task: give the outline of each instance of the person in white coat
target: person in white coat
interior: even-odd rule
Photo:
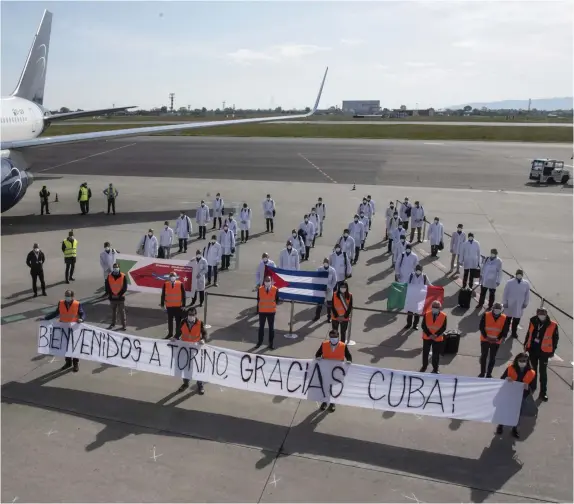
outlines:
[[[365,250],[365,244],[368,234],[368,226],[369,222],[367,217],[363,214],[365,213],[360,213],[359,216],[359,220],[363,225],[365,232],[364,237],[361,243],[361,250]]]
[[[431,286],[432,284],[428,279],[427,275],[423,273],[423,268],[421,264],[417,264],[415,268],[415,272],[410,275],[407,281],[408,285],[422,285]],[[420,314],[409,311],[407,317],[407,321],[406,325],[404,329],[408,330],[409,329],[417,330],[419,324],[420,318]]]
[[[286,241],[286,248],[281,251],[279,257],[279,268],[281,269],[293,271],[298,271],[300,268],[299,252],[295,249],[291,240]]]
[[[299,234],[296,229],[293,229],[290,236],[287,238],[292,242],[292,246],[299,255],[301,260],[304,256],[305,250],[305,245],[304,241]]]
[[[406,231],[408,230],[409,222],[412,210],[412,206],[409,201],[409,197],[405,197],[404,202],[400,203],[399,211],[399,215],[402,221],[402,225]]]
[[[205,296],[206,280],[206,276],[208,272],[208,264],[206,259],[202,256],[202,251],[198,249],[196,252],[196,259],[193,265],[193,274],[195,277],[195,288],[190,307],[196,304],[197,299],[197,295],[199,292],[199,298],[200,302],[199,306],[202,307],[204,302]]]
[[[406,233],[402,227],[398,239],[394,239],[393,242],[392,263],[392,267],[394,267],[399,259],[400,259],[403,253],[405,252],[407,244],[410,244],[406,240]]]
[[[227,225],[229,229],[233,234],[235,238],[235,240],[237,239],[238,225],[237,221],[234,217],[233,211],[229,211],[228,218],[225,220],[224,225]]]
[[[327,309],[327,323],[331,323],[332,303],[333,294],[337,284],[337,274],[335,269],[331,266],[328,258],[324,258],[323,265],[317,268],[317,271],[327,271],[328,273],[326,289],[325,302],[317,304],[315,315],[313,322],[319,321],[323,306],[326,305]]]
[[[310,221],[313,225],[314,229],[314,234],[311,246],[313,249],[315,246],[315,242],[318,235],[319,225],[319,218],[315,207],[312,207],[309,215],[309,219]]]
[[[275,203],[270,194],[267,194],[266,198],[262,204],[264,216],[266,220],[266,231],[273,233],[274,231],[274,218],[276,214],[276,208]]]
[[[350,259],[348,255],[344,253],[339,243],[335,244],[334,252],[330,256],[329,261],[330,265],[335,269],[337,278],[337,286],[345,281],[345,279],[352,275],[352,267]]]
[[[216,230],[216,221],[218,221],[218,229],[221,230],[222,226],[222,220],[224,213],[225,209],[225,205],[224,201],[221,197],[220,193],[217,193],[214,201],[212,206],[213,210],[213,225],[212,230]]]
[[[140,241],[137,250],[137,254],[142,255],[146,257],[151,257],[155,258],[158,254],[158,243],[157,239],[154,235],[154,231],[150,228],[147,234],[144,235]]]
[[[229,270],[230,264],[230,260],[231,256],[235,251],[235,245],[236,245],[234,233],[230,229],[227,223],[224,223],[223,229],[219,232],[219,242],[222,248],[221,271]]]
[[[265,276],[265,270],[266,266],[275,268],[276,266],[275,262],[269,258],[269,254],[266,252],[262,254],[262,258],[256,270],[255,281],[255,286],[254,291],[258,291],[256,290],[263,285]]]
[[[488,310],[491,310],[495,300],[495,293],[498,286],[500,285],[502,276],[502,262],[498,255],[497,249],[491,249],[489,257],[485,257],[482,265],[480,277],[480,286],[481,284],[480,296],[477,309],[483,308],[487,291],[489,294]]]
[[[409,279],[411,274],[415,272],[415,269],[419,261],[417,255],[413,252],[410,244],[407,244],[403,253],[397,261],[395,265],[396,279],[399,282],[407,283]]]
[[[468,240],[464,242],[461,248],[460,261],[462,263],[464,271],[462,286],[463,290],[468,285],[469,289],[473,287],[474,279],[480,277],[481,254],[480,247],[480,243],[474,239],[474,233],[468,233]]]
[[[415,229],[417,233],[417,240],[420,244],[421,240],[421,236],[425,218],[425,212],[423,207],[419,201],[415,201],[415,205],[411,209],[411,227],[410,240],[411,244],[414,240],[415,233]]]
[[[369,230],[371,229],[372,221],[374,217],[375,213],[375,203],[373,199],[372,201],[371,195],[367,195],[367,201],[370,206],[371,209],[371,213],[369,219],[369,225],[367,229],[365,230]]]
[[[440,221],[439,217],[435,217],[433,221],[430,225],[428,231],[428,238],[430,242],[431,250],[431,256],[436,257],[438,256],[438,252],[444,248],[444,226]],[[414,235],[411,231],[411,237]]]
[[[159,244],[158,257],[162,258],[169,259],[171,255],[171,247],[173,243],[174,235],[174,231],[169,225],[169,221],[164,221],[164,227],[160,233]]]
[[[319,220],[318,237],[322,237],[323,233],[323,229],[324,221],[326,217],[326,206],[323,202],[322,197],[319,197],[316,205],[317,213]]]
[[[251,224],[251,210],[245,202],[240,212],[239,220],[240,236],[240,242],[245,243],[249,240],[249,232]]]
[[[392,253],[393,241],[396,233],[401,227],[404,231],[404,228],[402,224],[402,220],[399,215],[399,213],[395,208],[393,215],[389,221],[387,228],[388,238],[388,244],[387,251],[389,254]]]
[[[108,277],[112,272],[114,263],[116,263],[116,256],[119,252],[111,247],[110,242],[104,242],[104,250],[100,254],[100,265],[102,269],[105,282]]]
[[[389,206],[385,211],[385,240],[388,240],[390,235],[390,222],[393,217],[393,215],[395,212],[395,206],[393,201],[389,202]]]
[[[451,263],[449,272],[452,272],[454,270],[455,260],[456,262],[456,273],[459,274],[460,272],[460,255],[462,250],[462,246],[466,239],[466,234],[463,230],[463,224],[458,224],[456,232],[452,234],[450,242]]]
[[[217,241],[217,237],[214,233],[211,238],[208,244],[203,251],[203,257],[205,257],[208,266],[207,277],[207,286],[211,285],[211,279],[213,274],[214,287],[218,287],[218,266],[221,261],[222,257],[222,249],[221,245]]]
[[[315,229],[313,224],[314,223],[310,222],[309,215],[305,214],[303,222],[301,222],[299,226],[299,230],[303,232],[304,239],[305,245],[305,250],[304,259],[305,261],[309,260],[310,251],[315,233]]]
[[[373,213],[373,209],[366,196],[365,198],[364,196],[362,201],[359,205],[357,210],[357,214],[359,214],[362,212],[366,215],[369,220],[369,222],[372,218]]]
[[[358,261],[361,248],[361,244],[363,244],[365,237],[365,228],[364,224],[360,220],[359,215],[356,214],[352,222],[348,225],[349,233],[350,237],[352,237],[355,243],[354,254],[354,264],[356,265]]]
[[[192,231],[192,226],[191,219],[186,215],[185,211],[180,211],[180,217],[177,219],[175,232],[178,237],[179,243],[178,253],[187,252],[188,238],[191,237]]]
[[[210,208],[206,205],[204,200],[202,200],[199,207],[196,211],[196,221],[198,225],[199,229],[199,240],[206,239],[207,224],[210,220],[209,209]]]
[[[515,278],[511,279],[506,283],[503,294],[503,302],[504,312],[511,320],[512,338],[518,338],[518,328],[524,309],[528,306],[530,298],[530,283],[523,279],[523,270],[519,269],[516,272]]]
[[[356,246],[355,241],[350,235],[349,229],[344,229],[343,234],[339,239],[337,243],[341,248],[344,255],[347,255],[351,264],[354,264],[354,258]]]

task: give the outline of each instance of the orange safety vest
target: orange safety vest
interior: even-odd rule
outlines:
[[[497,338],[496,342],[484,337],[481,332],[480,337],[481,342],[495,343],[500,344],[502,340],[498,339],[504,327],[506,320],[506,315],[501,314],[496,320],[491,310],[485,313],[485,331],[487,335],[492,338]]]
[[[554,350],[553,345],[553,335],[556,329],[557,325],[555,321],[551,321],[547,328],[543,336],[541,344],[541,348],[542,352],[551,354]],[[532,323],[530,323],[525,347],[529,351],[531,344],[534,331],[534,327]]]
[[[345,296],[343,294],[343,301],[336,292],[334,293],[332,303],[335,310],[337,314],[337,321],[349,321],[349,317],[344,317],[349,305],[352,298],[352,294],[349,294],[349,299],[348,303]]]
[[[525,374],[522,379],[522,383],[530,384],[536,377],[536,373],[533,369],[529,369]],[[512,363],[508,368],[507,372],[507,376],[513,381],[518,381],[518,375]]]
[[[71,323],[78,322],[79,316],[78,317],[80,302],[74,299],[70,304],[69,308],[66,307],[66,302],[63,300],[61,300],[58,307],[60,316],[59,321],[65,323]]]
[[[117,296],[123,287],[125,274],[124,273],[120,273],[120,275],[116,278],[111,272],[108,276],[108,282],[110,287],[111,293],[115,296]]]
[[[433,320],[433,315],[431,309],[424,314],[426,326],[432,335],[436,334],[440,329],[443,325],[446,319],[446,315],[442,311],[437,315],[436,320]],[[444,340],[443,334],[432,341],[441,342]],[[422,336],[424,340],[432,340],[432,338],[428,336],[423,332],[423,336]]]
[[[324,359],[328,359],[341,361],[345,361],[345,343],[340,342],[333,348],[330,343],[330,341],[324,341],[322,344],[322,355]]]
[[[276,313],[276,299],[277,287],[273,286],[270,287],[269,292],[264,285],[259,287],[259,296],[258,311],[261,313]]]
[[[171,281],[166,281],[164,285],[165,285],[165,307],[181,307],[183,303],[181,291],[181,281],[176,280],[172,286]]]
[[[181,340],[192,343],[198,343],[201,339],[201,332],[202,322],[197,318],[195,322],[190,328],[186,320],[181,325]]]

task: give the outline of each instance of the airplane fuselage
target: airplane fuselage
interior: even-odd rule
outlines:
[[[38,137],[42,132],[44,128],[44,112],[42,108],[35,103],[26,99],[17,97],[2,97],[0,100],[0,138],[5,142],[19,140],[29,140]]]

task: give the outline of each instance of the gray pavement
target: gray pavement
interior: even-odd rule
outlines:
[[[171,139],[163,143],[164,164],[157,164],[152,182],[148,157],[163,144],[155,140],[138,140],[138,144],[43,172],[49,189],[60,197],[49,216],[39,217],[35,189],[2,218],[2,440],[3,444],[2,501],[131,501],[152,502],[225,501],[490,502],[572,501],[572,320],[562,320],[561,344],[549,370],[550,402],[540,405],[535,417],[524,418],[521,441],[494,436],[492,425],[377,412],[341,407],[333,414],[317,414],[316,404],[208,386],[206,396],[174,393],[179,380],[84,362],[78,374],[57,373],[62,360],[36,355],[35,319],[55,304],[64,291],[60,242],[72,226],[80,243],[75,288],[77,297],[84,300],[90,323],[108,325],[109,305],[96,297],[103,284],[97,258],[106,239],[124,253],[134,253],[139,238],[150,226],[158,230],[165,219],[173,221],[181,208],[194,209],[203,197],[209,202],[218,190],[231,207],[246,200],[253,210],[252,240],[238,248],[232,271],[221,275],[219,288],[211,293],[251,297],[255,268],[263,250],[276,259],[290,231],[320,194],[327,204],[326,230],[304,268],[317,268],[351,218],[363,194],[370,193],[378,205],[374,225],[350,283],[356,305],[373,311],[355,311],[352,328],[354,362],[400,369],[417,369],[420,365],[420,331],[403,332],[404,316],[383,313],[392,276],[382,239],[382,213],[390,198],[421,199],[429,215],[440,214],[449,231],[460,221],[474,231],[484,250],[496,245],[508,271],[522,265],[538,291],[572,311],[572,285],[559,280],[572,277],[572,200],[570,194],[529,188],[513,192],[448,189],[452,174],[442,177],[443,188],[366,185],[333,184],[315,167],[296,170],[290,181],[273,180],[273,166],[244,168],[252,175],[236,175],[224,161],[205,179],[194,169],[184,178],[159,177],[180,156],[193,163],[193,150]],[[451,328],[458,327],[463,334],[459,355],[442,363],[443,372],[474,376],[478,373],[479,338],[477,332],[479,311],[456,309],[457,278],[446,274],[447,256],[430,263],[427,242],[416,246],[432,283],[445,286],[445,304]],[[217,345],[246,350],[252,347],[256,332],[253,299],[236,299],[212,295],[206,302],[211,341]],[[277,316],[277,355],[311,357],[326,334],[326,324],[311,322],[313,308],[298,304],[294,317],[296,340],[285,339],[290,315],[285,305]],[[150,337],[163,337],[166,325],[155,296],[134,293],[128,297],[128,331]],[[23,254],[37,240],[47,255],[48,298],[32,298]],[[275,234],[265,234],[260,203],[268,191],[279,205]],[[111,179],[120,191],[117,216],[106,216],[101,191]],[[94,191],[90,216],[78,216],[77,187],[86,179]],[[59,158],[53,153],[46,163],[65,163],[72,154],[87,156],[127,144],[109,142],[90,151],[78,149]],[[248,167],[261,143],[236,142],[236,156]],[[507,341],[499,353],[496,374],[521,348],[518,341]],[[96,159],[101,169],[112,163],[116,173],[91,174]],[[521,335],[537,304],[533,297],[522,324]],[[214,157],[232,143],[211,143]],[[188,258],[205,243],[189,246]],[[131,152],[118,163],[113,158]]]

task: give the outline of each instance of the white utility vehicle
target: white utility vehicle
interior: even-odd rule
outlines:
[[[551,159],[534,159],[531,164],[530,176],[528,177],[532,180],[536,180],[539,183],[557,183],[566,184],[570,178],[570,171],[564,168],[564,162],[562,161]]]

